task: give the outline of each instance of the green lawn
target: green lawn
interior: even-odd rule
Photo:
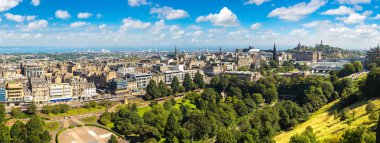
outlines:
[[[99,118],[92,116],[91,117],[87,117],[79,119],[83,122],[88,123],[93,123],[97,122],[97,119]]]
[[[49,117],[58,117],[67,116],[78,115],[83,114],[94,113],[101,112],[105,111],[105,107],[102,107],[100,106],[96,108],[91,108],[87,109],[82,107],[78,108],[71,109],[66,113],[53,114],[49,114]]]
[[[49,131],[53,131],[59,128],[60,126],[61,125],[57,122],[48,122],[50,123],[45,123],[45,124],[44,128]]]

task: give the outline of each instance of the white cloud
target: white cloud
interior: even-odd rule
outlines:
[[[71,16],[68,11],[64,10],[57,10],[55,13],[55,17],[57,17],[57,18],[65,20],[70,18]]]
[[[28,21],[31,21],[35,19],[37,17],[35,16],[30,16],[32,15],[26,16],[19,15],[8,13],[4,14],[4,15],[7,20],[18,22],[20,23],[26,21],[24,20]]]
[[[370,19],[379,20],[380,18],[380,14],[378,14],[375,16],[370,18]]]
[[[146,0],[128,0],[128,2],[129,6],[133,7],[137,7],[143,5],[147,5],[148,4]]]
[[[77,14],[77,17],[81,19],[85,19],[91,17],[92,15],[92,13],[85,12],[81,12]]]
[[[47,27],[48,23],[48,21],[44,20],[38,20],[30,22],[29,22],[27,26],[27,27],[24,28],[23,31],[29,31],[41,29]]]
[[[26,18],[24,18],[28,21],[31,21],[35,19],[37,17],[35,16],[26,16]]]
[[[167,29],[167,27],[164,20],[160,20],[160,21],[155,22],[155,24],[153,25],[151,30],[152,34],[162,34],[162,29],[163,31],[166,27]]]
[[[218,26],[222,26],[226,27],[235,26],[239,24],[237,16],[231,11],[226,7],[225,7],[220,10],[220,13],[216,14],[210,14],[206,16],[201,16],[196,19],[196,22],[203,22],[210,21],[214,25]]]
[[[256,30],[261,28],[262,26],[262,24],[260,23],[255,23],[253,24],[249,27],[253,30]]]
[[[371,0],[339,0],[337,1],[341,4],[349,4],[353,5],[362,4],[367,4],[371,3]]]
[[[261,35],[260,37],[263,39],[272,39],[277,37],[281,35],[277,33],[276,33],[272,30],[266,30],[268,31],[261,32],[260,36]]]
[[[31,3],[33,6],[39,6],[40,4],[40,0],[32,0]]]
[[[98,26],[98,29],[101,30],[105,30],[107,26],[106,24],[102,24]]]
[[[247,5],[248,4],[257,4],[255,5],[259,6],[264,3],[267,2],[271,1],[269,0],[249,0],[243,3]]]
[[[25,17],[21,15],[16,15],[9,13],[8,13],[4,14],[4,15],[7,20],[18,22],[19,22],[19,23],[24,21],[25,19]]]
[[[289,35],[296,36],[304,36],[308,34],[308,31],[304,29],[295,29],[291,31],[290,30]]]
[[[184,18],[189,17],[188,12],[184,11],[186,10],[178,9],[174,9],[170,7],[168,7],[164,6],[166,7],[156,8],[157,7],[151,8],[150,13],[151,14],[158,14],[158,18],[170,20],[176,19],[180,19]]]
[[[308,3],[302,2],[292,6],[288,7],[283,7],[277,8],[272,11],[268,14],[268,17],[278,17],[283,20],[290,21],[297,21],[314,12],[326,4],[326,0],[312,0]]]
[[[0,12],[3,12],[11,9],[17,6],[22,0],[1,0],[0,5]]]
[[[340,6],[339,8],[335,9],[331,9],[321,13],[321,14],[326,15],[344,15],[348,14],[355,13],[355,11],[348,7],[344,6]]]
[[[81,27],[87,25],[88,23],[80,21],[76,22],[74,22],[70,24],[70,27],[73,28]]]
[[[366,20],[367,16],[364,14],[362,15],[357,13],[353,13],[348,16],[346,17],[338,17],[335,19],[340,20],[347,24],[361,24]]]
[[[150,26],[152,24],[149,22],[143,22],[139,20],[135,20],[129,17],[130,18],[124,18],[122,22],[123,23],[120,27],[120,32],[125,32],[130,29],[144,29]]]
[[[202,36],[201,35],[205,32],[202,31],[196,31],[191,34],[196,37]]]
[[[185,34],[185,32],[181,27],[177,25],[174,25],[170,27],[169,31],[172,35],[177,36],[179,36]]]

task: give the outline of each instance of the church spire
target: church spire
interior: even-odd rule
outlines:
[[[274,42],[273,53],[273,60],[276,61],[277,61],[277,55],[276,44]]]

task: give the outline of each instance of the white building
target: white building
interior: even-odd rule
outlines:
[[[127,74],[127,77],[132,79],[137,82],[138,89],[139,88],[146,88],[148,84],[152,78],[152,75],[149,73],[131,73]]]
[[[72,99],[72,87],[67,83],[63,83],[59,84],[51,84],[49,85],[50,95],[50,102],[62,102],[71,101]]]

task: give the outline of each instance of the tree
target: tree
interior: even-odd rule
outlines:
[[[3,123],[5,120],[5,111],[6,113],[5,105],[1,103],[0,106],[0,123]]]
[[[369,101],[368,104],[367,103],[365,110],[366,108],[367,113],[371,113],[375,111],[376,110],[376,106],[373,102]]]
[[[217,88],[220,82],[220,78],[218,76],[214,76],[211,80],[210,82],[210,86],[215,89]]]
[[[343,69],[340,70],[338,74],[339,77],[344,77],[349,75],[353,73],[355,73],[356,70],[353,64],[351,63],[347,63],[349,64],[345,64],[343,68]]]
[[[216,139],[216,142],[219,143],[237,143],[237,138],[236,140],[235,133],[232,131],[230,131],[226,129],[222,129],[222,131],[218,132]]]
[[[343,134],[340,142],[343,143],[375,143],[376,141],[376,136],[374,132],[371,132],[366,128],[362,126],[357,127],[359,128],[349,130],[345,133]]]
[[[241,89],[237,87],[231,87],[228,92],[228,95],[231,96],[235,97],[239,99],[242,99],[243,98]]]
[[[159,97],[160,97],[160,90],[159,90],[155,81],[156,80],[151,79],[146,88],[146,93],[144,97],[145,100],[150,100],[155,99]]]
[[[160,92],[161,96],[165,96],[169,95],[168,90],[166,86],[162,80],[161,80],[158,85],[158,88]]]
[[[203,80],[203,76],[198,70],[197,73],[196,73],[194,78],[193,81],[198,87],[198,88],[202,88],[202,90],[205,86],[204,79]]]
[[[108,143],[118,143],[118,141],[115,135],[113,133],[108,141]]]
[[[13,124],[13,125],[10,130],[10,135],[13,141],[17,140],[18,141],[23,142],[26,137],[26,129],[24,123],[18,120]]]
[[[380,68],[376,68],[372,70],[371,70],[368,75],[365,83],[364,92],[368,97],[379,97],[380,95],[380,94],[378,94],[379,89],[380,85]]]
[[[178,120],[177,119],[174,113],[172,113],[174,112],[170,113],[168,119],[167,118],[167,123],[165,127],[165,130],[164,135],[167,141],[171,143],[177,141],[175,140],[179,138],[177,136],[181,135],[180,134],[180,131],[181,127]]]
[[[363,64],[359,61],[356,60],[352,63],[355,69],[355,72],[361,72],[363,69]]]
[[[9,129],[4,123],[0,123],[0,143],[10,143],[11,141],[10,133]]]
[[[290,143],[316,143],[317,141],[315,134],[314,135],[313,130],[309,125],[303,133],[292,136],[290,140]]]
[[[171,83],[171,89],[173,90],[173,94],[177,93],[178,91],[179,93],[180,84],[177,76],[174,76]]]
[[[278,93],[276,89],[277,88],[271,87],[273,88],[270,88],[264,91],[266,92],[263,93],[265,100],[265,102],[270,103],[276,102],[278,99]]]
[[[179,85],[179,89],[178,92],[182,93],[186,91],[185,87],[181,85],[180,87]]]
[[[188,91],[192,90],[194,86],[193,87],[193,82],[192,81],[189,73],[186,73],[183,81],[183,86],[185,87],[186,91]]]
[[[104,112],[99,118],[99,123],[105,126],[107,126],[110,122],[111,124],[111,117],[112,119],[111,113],[107,112]]]
[[[264,100],[261,94],[259,93],[256,93],[252,94],[252,97],[254,101],[258,104],[265,102],[264,101]]]
[[[26,113],[30,115],[35,115],[37,112],[37,107],[35,103],[35,102],[32,101],[27,107],[27,109]]]
[[[12,108],[11,112],[11,116],[14,117],[21,117],[23,114],[20,108]]]

